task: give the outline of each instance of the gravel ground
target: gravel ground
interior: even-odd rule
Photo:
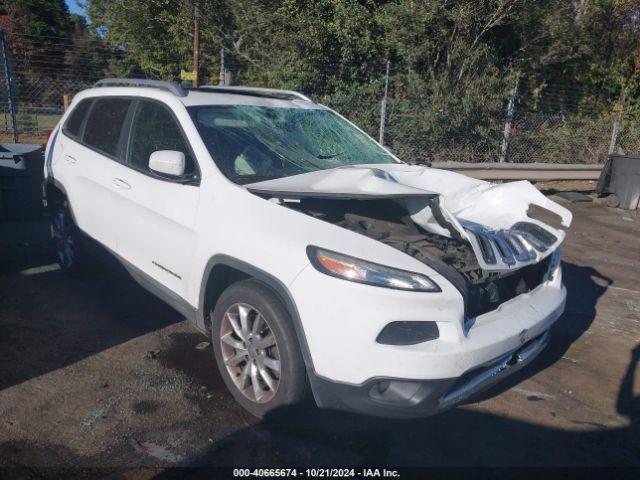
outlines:
[[[211,348],[195,348],[206,339],[176,313],[139,287],[120,268],[97,268],[89,279],[67,279],[53,264],[50,247],[41,241],[47,227],[41,222],[0,225],[0,395],[0,466],[37,466],[129,468],[130,478],[159,477],[167,466],[291,466],[298,465],[493,466],[534,465],[557,466],[640,466],[640,368],[640,213],[611,209],[596,203],[567,204],[574,214],[574,223],[563,246],[565,282],[569,292],[567,311],[554,328],[551,344],[532,365],[478,399],[437,417],[407,421],[385,420],[317,409],[310,405],[293,408],[278,417],[257,421],[243,412],[226,391],[212,361]]]

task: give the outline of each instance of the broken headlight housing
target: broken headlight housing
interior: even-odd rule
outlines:
[[[309,246],[306,251],[312,264],[318,271],[331,276],[354,282],[400,290],[422,292],[441,292],[439,286],[428,277],[422,274],[389,267],[313,246]]]

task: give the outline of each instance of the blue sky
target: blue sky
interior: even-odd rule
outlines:
[[[65,0],[68,7],[71,13],[73,13],[77,14],[84,15],[84,8],[80,5],[81,1],[75,0]]]

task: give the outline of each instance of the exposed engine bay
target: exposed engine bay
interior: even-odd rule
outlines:
[[[499,272],[486,271],[481,268],[471,246],[468,242],[427,232],[413,222],[403,206],[396,201],[390,199],[358,200],[304,198],[296,201],[282,202],[285,206],[372,238],[404,252],[433,268],[454,284],[464,296],[467,317],[473,317],[492,310],[509,299],[532,290],[543,281],[549,269],[550,257],[539,263],[511,271]]]
[[[571,221],[571,212],[548,199],[528,182],[493,184],[438,169],[400,164],[386,165],[342,167],[250,184],[246,187],[255,194],[272,199],[285,206],[374,239],[400,250],[433,268],[455,285],[464,297],[467,319],[492,310],[509,299],[532,290],[545,281],[554,269],[559,245],[566,233],[551,222],[530,213],[533,206],[557,218],[559,224],[568,228]]]

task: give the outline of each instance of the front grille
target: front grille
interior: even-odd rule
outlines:
[[[552,259],[551,254],[539,263],[526,266],[512,272],[497,274],[480,283],[468,285],[466,304],[466,318],[473,318],[496,309],[501,304],[522,294],[532,291],[544,281]]]
[[[558,238],[551,232],[534,223],[528,222],[518,222],[508,229],[490,231],[481,226],[471,224],[465,226],[472,246],[477,256],[486,264],[483,268],[494,271],[500,271],[506,268],[517,268],[533,262],[558,242]]]

